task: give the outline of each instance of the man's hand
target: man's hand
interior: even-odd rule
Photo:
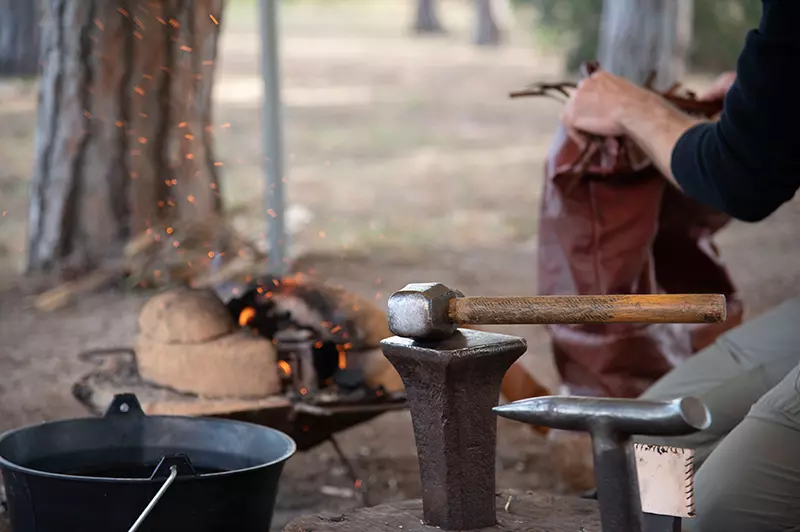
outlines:
[[[562,113],[562,120],[573,140],[582,145],[581,132],[604,136],[627,136],[636,142],[647,154],[667,179],[677,186],[671,172],[671,156],[673,148],[685,131],[701,121],[681,112],[657,94],[604,71],[597,71],[579,83]]]
[[[639,109],[645,109],[661,101],[657,95],[626,80],[603,71],[598,71],[581,81],[562,112],[562,120],[566,127],[574,132],[581,132],[605,136],[620,136],[626,133],[624,122],[627,114],[634,113]]]
[[[736,79],[736,72],[726,72],[717,78],[708,90],[698,96],[698,100],[705,101],[723,100],[728,91]]]

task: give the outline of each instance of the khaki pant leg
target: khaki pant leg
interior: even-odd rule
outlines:
[[[635,441],[695,449],[695,467],[700,467],[723,438],[743,420],[752,406],[765,394],[779,383],[800,361],[800,298],[794,298],[721,336],[714,344],[672,370],[642,395],[644,399],[662,400],[691,396],[701,399],[711,411],[712,423],[709,429],[692,435],[670,438],[637,437]]]
[[[695,503],[697,518],[685,521],[683,529],[695,532],[800,532],[800,364],[757,402],[744,420],[721,442],[698,472],[695,481]]]

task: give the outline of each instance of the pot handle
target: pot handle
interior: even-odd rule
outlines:
[[[159,478],[167,478],[171,473],[172,469],[177,469],[177,476],[196,476],[198,473],[187,455],[182,453],[172,454],[162,456],[158,464],[154,470],[150,478],[151,480]]]
[[[128,416],[144,416],[145,414],[135,394],[126,393],[124,394],[116,394],[106,411],[103,417]]]
[[[128,532],[136,532],[155,506],[159,501],[177,477],[178,473],[178,467],[174,465],[169,468],[169,474],[165,481],[134,523],[129,529]]]

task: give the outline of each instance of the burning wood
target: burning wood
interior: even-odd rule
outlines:
[[[277,343],[280,354],[280,332],[288,330],[308,331],[316,374],[318,382],[304,387],[308,390],[336,383],[337,374],[346,373],[350,382],[358,374],[367,386],[394,391],[403,390],[399,377],[380,352],[380,340],[391,336],[385,313],[373,303],[352,293],[298,275],[284,278],[263,277],[252,283],[244,294],[231,300],[227,305],[232,316],[240,324]]]

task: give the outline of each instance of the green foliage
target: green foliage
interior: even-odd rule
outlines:
[[[760,17],[761,3],[755,0],[695,0],[694,33],[689,61],[694,70],[718,71],[733,68],[744,41],[747,31],[757,26]],[[575,69],[582,61],[595,58],[599,34],[602,0],[514,0],[515,4],[533,6],[538,13],[539,23],[536,30],[543,43],[566,48],[568,68]]]
[[[694,33],[690,60],[693,68],[711,70],[732,69],[741,50],[747,33],[758,25],[761,13],[761,2],[753,0],[695,0]]]

